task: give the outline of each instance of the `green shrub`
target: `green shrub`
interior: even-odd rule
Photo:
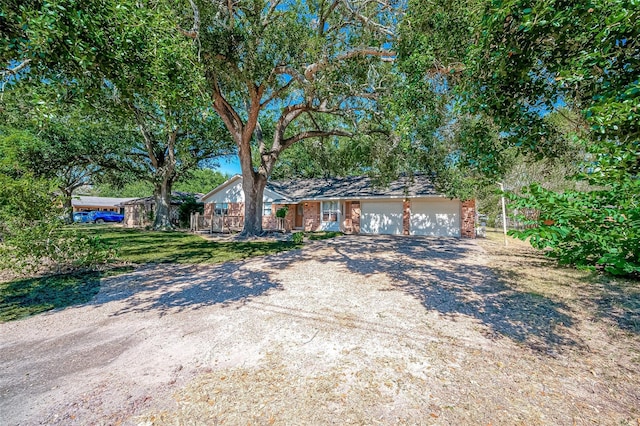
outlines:
[[[285,218],[288,212],[288,208],[289,207],[285,206],[276,211],[276,217],[279,218]]]
[[[203,215],[204,211],[204,204],[197,201],[194,196],[190,196],[185,198],[183,202],[179,207],[179,218],[180,226],[184,228],[188,227],[190,224],[190,218],[191,214],[197,212]]]
[[[63,220],[61,204],[58,199],[51,194],[49,183],[29,176],[17,179],[12,179],[0,173],[0,269],[9,269],[22,274],[28,274],[38,271],[65,271],[90,268],[106,262],[115,256],[114,250],[105,244],[97,237],[90,237],[79,233],[77,228],[66,228]]]
[[[302,244],[304,239],[304,232],[296,232],[292,234],[292,242],[295,244]]]
[[[520,232],[510,230],[510,234],[524,240],[528,238],[533,247],[547,250],[547,255],[557,259],[560,263],[588,269],[601,269],[612,275],[640,276],[640,179],[624,179],[617,183],[612,183],[605,189],[585,192],[577,191],[569,191],[561,194],[546,190],[538,185],[530,186],[524,196],[515,198],[514,206],[524,208],[533,208],[540,211],[539,219],[530,224],[535,226]]]

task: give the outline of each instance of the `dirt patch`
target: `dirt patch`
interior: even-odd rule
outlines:
[[[445,240],[394,237],[343,237],[310,244],[302,250],[216,266],[147,266],[130,274],[104,279],[100,293],[89,304],[0,325],[1,411],[8,424],[248,424],[610,424],[638,424],[640,401],[640,346],[637,332],[603,313],[601,300],[586,274],[556,269],[523,245],[504,250],[492,241]]]

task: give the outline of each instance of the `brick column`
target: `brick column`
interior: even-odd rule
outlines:
[[[409,235],[410,233],[410,201],[406,199],[403,203],[403,235]]]
[[[461,236],[465,238],[476,238],[475,229],[475,218],[476,214],[475,207],[475,200],[467,200],[462,202],[461,215]]]
[[[305,202],[303,206],[304,222],[303,226],[305,231],[312,232],[318,231],[321,223],[320,216],[320,202]]]
[[[352,201],[351,204],[351,216],[353,231],[353,233],[358,234],[360,233],[360,223],[361,209],[360,202],[358,201]]]

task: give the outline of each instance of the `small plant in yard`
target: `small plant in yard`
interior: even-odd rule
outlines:
[[[304,232],[296,232],[292,234],[292,242],[295,244],[302,244],[304,239]]]
[[[288,208],[289,207],[285,206],[281,208],[279,208],[276,212],[276,217],[279,218],[284,219],[286,216],[288,212]]]
[[[321,240],[333,238],[343,235],[343,233],[336,231],[327,231],[329,232],[325,232],[313,233],[309,235],[309,240]]]
[[[96,236],[79,233],[76,228],[66,227],[62,218],[62,210],[58,199],[51,196],[50,186],[48,182],[26,177],[19,179],[12,179],[0,174],[0,270],[8,269],[23,275],[46,271],[57,273],[70,270],[91,268],[109,261],[114,255],[114,251]]]

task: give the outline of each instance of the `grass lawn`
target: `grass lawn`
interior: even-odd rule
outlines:
[[[14,320],[41,313],[50,310],[89,302],[99,291],[101,278],[121,273],[132,271],[133,267],[118,267],[102,272],[94,271],[75,274],[57,275],[16,280],[0,283],[0,322]]]
[[[99,236],[103,241],[117,248],[117,257],[114,263],[114,267],[102,272],[90,272],[15,280],[8,282],[0,282],[0,322],[18,319],[50,310],[89,302],[94,295],[99,291],[100,279],[107,274],[123,273],[132,270],[132,266],[122,268],[121,264],[170,263],[208,264],[226,262],[256,256],[272,254],[296,248],[300,246],[291,242],[275,241],[219,242],[209,241],[199,236],[181,232],[157,232],[103,225],[86,225],[78,228],[78,232]]]
[[[219,242],[207,240],[199,236],[183,232],[172,231],[158,232],[135,229],[96,225],[80,227],[80,232],[86,232],[100,237],[104,242],[116,246],[118,251],[118,260],[137,264],[150,263],[173,263],[206,264],[226,262],[256,256],[272,254],[300,247],[292,242],[280,241],[231,241]]]

